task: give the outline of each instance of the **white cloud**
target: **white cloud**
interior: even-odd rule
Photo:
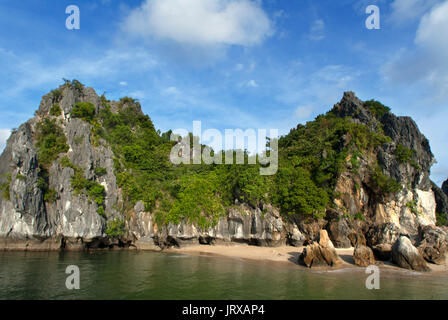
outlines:
[[[308,35],[309,39],[316,41],[317,41],[321,40],[325,38],[325,23],[323,20],[319,19],[316,19],[311,26],[310,31]]]
[[[439,0],[395,0],[391,5],[392,12],[388,19],[393,23],[398,25],[402,25],[413,22],[417,20],[429,9],[439,2]]]
[[[383,68],[382,72],[386,79],[394,84],[405,85],[409,85],[414,84],[422,86],[425,94],[435,100],[441,101],[448,98],[448,42],[446,38],[446,30],[448,30],[448,0],[438,5],[422,17],[415,38],[415,48],[411,49],[403,49]]]
[[[172,41],[176,43],[198,46],[214,46],[229,45],[252,46],[260,43],[268,36],[272,34],[272,23],[258,1],[242,0],[147,0],[138,8],[133,10],[125,20],[123,26],[124,30],[135,36],[150,39],[154,38]]]
[[[248,81],[247,84],[248,87],[257,88],[258,86],[258,85],[255,80],[251,79],[253,80]]]
[[[40,89],[46,85],[53,84],[63,78],[70,79],[78,79],[81,81],[86,78],[92,79],[99,78],[110,78],[117,75],[123,75],[123,71],[130,72],[143,72],[153,69],[158,63],[149,53],[140,48],[133,48],[132,50],[128,49],[107,50],[101,57],[97,59],[78,57],[67,57],[62,61],[49,64],[33,55],[27,54],[17,53],[0,49],[0,68],[6,70],[6,74],[10,74],[9,87],[4,87],[0,92],[1,96],[15,96],[19,95],[24,91],[36,88]]]
[[[162,95],[167,96],[179,96],[181,95],[181,91],[177,88],[173,86],[167,88],[162,91]]]
[[[119,85],[123,86],[127,86],[128,85],[126,81],[122,81],[118,83],[120,84]]]
[[[7,139],[8,139],[11,133],[12,132],[8,129],[0,129],[0,153],[3,152],[3,151],[6,146]]]

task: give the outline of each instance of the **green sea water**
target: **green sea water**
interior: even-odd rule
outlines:
[[[366,290],[365,281],[368,276],[362,268],[325,271],[304,270],[293,265],[287,266],[268,263],[255,263],[238,259],[184,255],[153,252],[121,251],[96,251],[92,252],[0,252],[0,299],[160,299],[164,300],[191,299],[197,300],[218,299],[273,299],[277,300],[298,299],[448,299],[448,276],[438,276],[402,271],[381,271],[380,290]],[[68,276],[65,272],[68,265],[77,265],[80,271],[80,290],[67,290],[65,283]]]

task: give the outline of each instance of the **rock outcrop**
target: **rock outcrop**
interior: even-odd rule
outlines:
[[[424,259],[417,248],[413,246],[410,239],[405,236],[401,236],[395,243],[392,248],[392,261],[402,268],[418,271],[428,271],[430,270],[426,263]]]
[[[356,265],[363,267],[367,267],[375,264],[375,260],[374,255],[372,249],[366,246],[362,245],[359,245],[355,247],[353,258]]]
[[[438,216],[448,221],[448,197],[443,190],[438,187],[435,183],[432,183],[432,190],[434,194],[436,202],[436,212]]]
[[[442,186],[442,190],[445,194],[446,195],[448,196],[448,178],[447,180],[443,182]]]
[[[446,253],[448,249],[447,234],[440,228],[432,226],[424,226],[421,231],[421,239],[418,246],[418,249],[426,261],[436,264],[442,265],[446,263]]]
[[[317,239],[313,242],[305,247],[303,251],[299,257],[299,263],[308,267],[328,266],[332,267],[342,262],[341,261],[337,253],[333,244],[329,238],[326,230],[321,230],[319,235]]]

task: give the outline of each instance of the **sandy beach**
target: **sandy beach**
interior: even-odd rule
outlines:
[[[182,254],[221,257],[245,260],[254,262],[261,262],[300,268],[308,271],[309,269],[298,264],[298,258],[304,247],[281,246],[282,247],[261,247],[242,244],[233,244],[231,245],[198,245],[181,248],[173,248],[165,251],[168,252]],[[353,256],[354,248],[349,248],[345,249],[335,249],[341,259],[341,263],[334,267],[318,268],[311,268],[314,270],[332,270],[354,268],[361,268],[354,264]],[[448,265],[442,265],[444,266],[427,263],[431,270],[427,275],[448,275]],[[389,262],[376,262],[380,268],[392,271],[398,271],[409,272],[410,270],[403,269],[396,266]]]

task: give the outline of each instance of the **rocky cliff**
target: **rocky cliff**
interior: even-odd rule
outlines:
[[[77,82],[67,83],[43,97],[35,116],[13,132],[0,159],[0,170],[2,193],[0,200],[0,246],[5,249],[25,249],[29,250],[106,248],[115,246],[152,249],[193,244],[207,244],[241,242],[264,246],[274,246],[285,244],[300,246],[315,239],[324,228],[336,247],[348,247],[367,244],[378,255],[386,254],[401,236],[407,236],[416,247],[432,248],[428,228],[437,233],[437,239],[447,240],[445,232],[436,226],[438,216],[447,218],[448,202],[444,193],[429,180],[430,169],[435,160],[428,142],[410,117],[396,117],[387,109],[373,101],[362,102],[351,92],[346,92],[341,100],[328,114],[366,127],[372,133],[387,138],[368,152],[347,153],[341,170],[335,173],[331,201],[326,207],[323,215],[312,217],[299,214],[287,214],[275,205],[264,201],[251,202],[235,195],[231,205],[224,207],[225,212],[211,225],[201,225],[188,219],[159,220],[163,203],[157,199],[151,207],[146,197],[134,202],[128,202],[131,174],[138,169],[132,166],[124,173],[120,172],[119,150],[103,134],[105,121],[92,117],[107,109],[112,122],[113,115],[127,108],[133,108],[134,117],[144,117],[139,104],[131,99],[109,101]],[[340,154],[355,137],[357,131],[344,133],[336,143]],[[323,151],[320,161],[326,162],[327,154]],[[288,137],[293,140],[294,129]]]

